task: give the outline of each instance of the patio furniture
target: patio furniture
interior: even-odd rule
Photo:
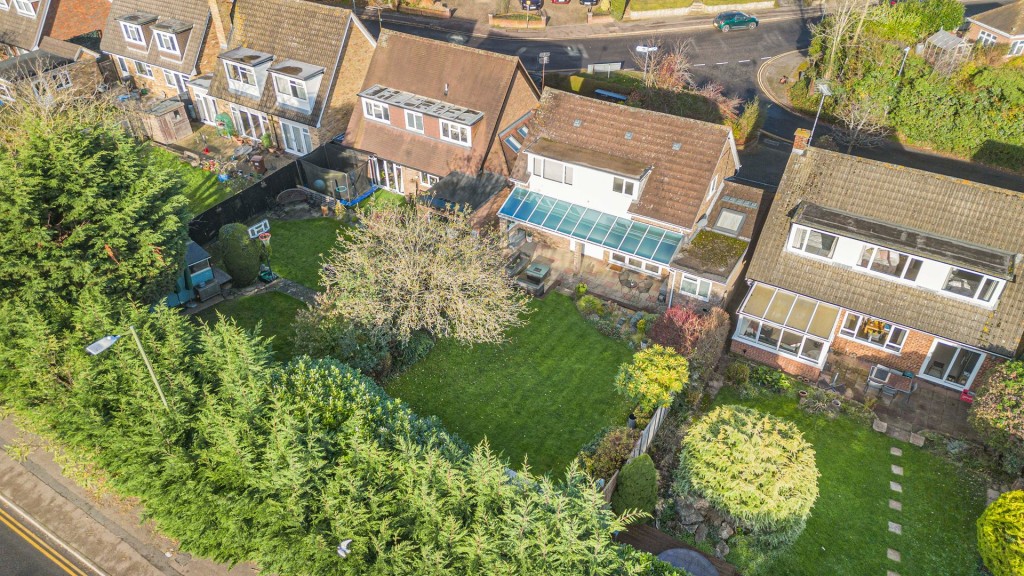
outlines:
[[[542,296],[545,291],[545,283],[550,273],[550,265],[535,262],[527,266],[524,274],[517,279],[517,284],[523,288],[530,294],[536,297]]]
[[[518,250],[508,261],[505,268],[507,274],[511,277],[515,277],[522,273],[529,264],[530,259],[529,256]]]
[[[654,280],[650,278],[647,278],[640,282],[637,291],[643,294],[648,294],[654,284]]]
[[[895,370],[879,364],[875,364],[870,370],[867,383],[869,388],[881,388],[881,392],[884,397],[893,398],[900,393],[905,394],[909,397],[917,388],[915,379],[912,373],[907,373]]]
[[[631,279],[631,273],[628,271],[623,271],[619,276],[619,281],[622,286],[628,289],[632,290],[637,286],[637,282]]]

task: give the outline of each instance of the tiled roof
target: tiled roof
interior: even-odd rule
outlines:
[[[52,0],[40,0],[36,5],[36,14],[34,18],[22,15],[16,10],[13,0],[10,0],[8,9],[0,9],[0,44],[5,44],[32,51],[38,47],[38,42],[42,36],[42,29],[47,17],[50,6]]]
[[[54,13],[47,27],[46,34],[60,40],[67,40],[91,32],[104,30],[111,8],[111,0],[55,0]]]
[[[602,101],[546,87],[541,99],[541,104],[530,123],[528,146],[542,138],[653,167],[639,199],[630,206],[630,213],[687,228],[692,228],[721,157],[729,145],[729,127]],[[513,173],[513,178],[521,179],[527,171],[527,155],[520,155]]]
[[[1015,280],[1007,283],[995,310],[787,252],[785,247],[795,210],[803,203],[821,206],[968,244],[1016,254],[1024,253],[1024,194],[959,179],[810,147],[804,154],[791,156],[747,274],[749,278],[935,335],[1011,357],[1018,350],[1024,330],[1024,278],[1017,269]]]
[[[45,72],[72,63],[73,60],[42,50],[36,50],[0,61],[0,79],[9,82],[15,82],[27,78],[35,77],[36,73],[40,71]]]
[[[205,0],[175,0],[171,2],[164,0],[113,0],[100,45],[103,51],[145,62],[152,65],[189,75],[194,73],[201,47],[206,38],[210,17],[209,3]],[[146,46],[132,45],[125,40],[118,18],[139,13],[157,15],[157,23],[166,20],[179,20],[192,25],[186,45],[178,47],[183,51],[181,61],[161,55],[151,33]]]
[[[215,67],[209,94],[214,97],[287,119],[315,126],[332,88],[346,34],[361,33],[349,21],[352,12],[340,6],[331,6],[306,0],[237,0],[234,9],[233,31],[230,36],[229,49],[245,48],[272,55],[276,64],[289,59],[324,69],[319,89],[310,112],[278,105],[275,89],[269,77],[263,83],[260,99],[229,91],[225,69],[220,63]]]
[[[486,151],[493,141],[502,119],[503,109],[520,64],[516,57],[386,30],[381,33],[363,88],[369,88],[376,84],[483,112],[483,118],[474,129],[471,149],[433,139],[398,128],[365,119],[361,113],[352,114],[344,144],[419,170],[443,176],[456,169],[466,172],[476,172],[481,168]]]
[[[994,29],[1000,31],[1009,36],[1013,36],[1024,35],[1024,1],[1019,0],[1010,4],[1004,5],[968,18],[968,20],[982,24]]]

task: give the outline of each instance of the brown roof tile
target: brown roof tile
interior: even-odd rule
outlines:
[[[1004,33],[1009,36],[1015,36],[1024,35],[1024,1],[1018,1],[989,10],[968,18],[968,20],[982,24]]]
[[[243,47],[273,55],[275,65],[289,59],[325,69],[319,90],[310,113],[278,105],[276,93],[270,80],[263,82],[261,97],[257,99],[229,91],[224,66],[219,64],[215,67],[209,94],[214,97],[315,127],[332,88],[336,72],[341,62],[341,54],[346,35],[361,33],[350,20],[351,12],[339,5],[328,5],[306,0],[237,0],[234,9],[233,29],[230,35],[229,49]]]
[[[505,122],[512,122],[516,118],[503,118],[506,101],[521,65],[518,58],[441,41],[385,30],[381,35],[363,87],[364,90],[376,84],[483,112],[484,116],[473,129],[471,149],[412,133],[403,129],[367,120],[359,112],[352,114],[344,144],[431,174],[444,175],[453,170],[475,173],[481,169],[487,151]]]
[[[541,104],[530,124],[529,143],[544,138],[653,167],[640,197],[630,208],[631,213],[687,228],[693,227],[721,156],[729,145],[730,129],[723,126],[598,100],[546,87],[541,99]],[[513,178],[520,179],[526,174],[526,156],[521,154],[513,173]]]
[[[1018,269],[1015,280],[1007,283],[995,311],[908,285],[900,284],[787,252],[785,247],[795,210],[802,203],[811,203],[966,243],[1017,254],[1024,252],[1024,195],[1008,190],[918,170],[809,147],[805,154],[791,156],[747,274],[749,278],[935,335],[1008,356],[1016,354],[1024,331],[1024,279]]]
[[[206,40],[210,17],[209,4],[206,0],[113,0],[103,33],[100,47],[103,51],[140,61],[191,76],[196,70],[197,61],[202,45]],[[192,25],[186,45],[178,47],[183,51],[181,61],[162,56],[159,51],[155,40],[150,36],[147,46],[134,47],[125,40],[118,18],[137,13],[157,15],[159,22],[165,20],[178,20]]]
[[[51,0],[40,0],[36,6],[36,17],[25,16],[17,12],[13,0],[8,2],[9,8],[0,10],[0,44],[6,44],[26,50],[35,50],[42,36],[42,30],[48,16]]]
[[[53,6],[45,34],[59,40],[66,40],[84,34],[104,29],[111,9],[111,0],[51,0]]]

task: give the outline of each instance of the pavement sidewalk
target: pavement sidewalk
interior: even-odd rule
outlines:
[[[0,446],[26,444],[33,449],[23,462],[14,461],[6,450],[0,450],[0,498],[31,518],[27,523],[39,525],[46,536],[58,542],[72,558],[89,567],[100,576],[250,576],[258,573],[251,565],[240,565],[233,568],[204,559],[198,559],[179,551],[176,543],[156,532],[149,523],[142,521],[142,508],[133,503],[109,497],[98,499],[61,474],[61,468],[46,449],[47,443],[41,437],[20,430],[10,417],[0,421]]]

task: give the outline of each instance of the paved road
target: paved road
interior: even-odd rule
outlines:
[[[32,532],[14,515],[4,507],[0,505],[0,576],[85,576],[89,573],[83,571],[68,560],[48,541]]]

